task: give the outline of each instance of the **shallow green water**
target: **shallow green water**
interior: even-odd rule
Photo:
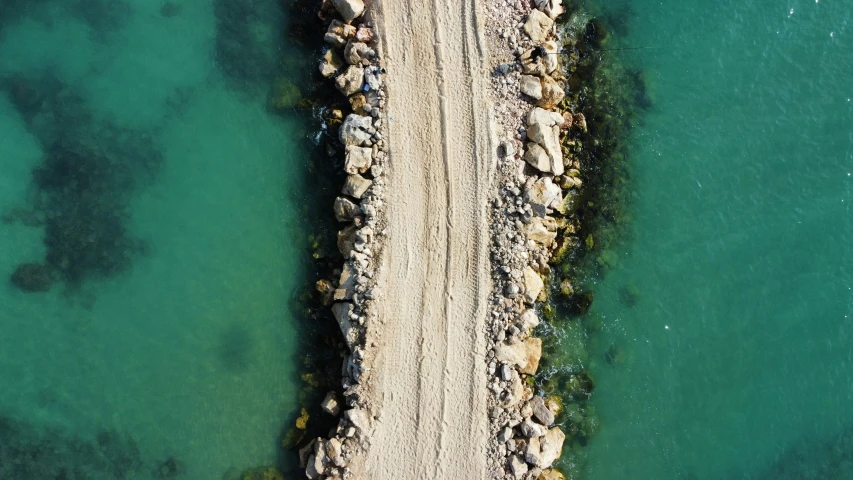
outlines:
[[[620,47],[658,47],[619,53],[641,69],[652,103],[630,136],[634,220],[629,238],[618,252],[621,262],[598,283],[591,313],[603,316],[605,329],[592,337],[592,372],[597,383],[593,399],[603,427],[589,445],[585,479],[853,478],[850,428],[853,423],[853,232],[853,44],[853,10],[848,2],[804,0],[779,2],[735,1],[612,1],[597,12],[609,18]],[[605,353],[614,344],[622,353],[614,366],[605,361]]]
[[[0,210],[5,218],[0,228],[0,429],[0,478],[23,478],[11,466],[24,461],[28,478],[153,478],[153,471],[170,456],[182,463],[185,479],[221,479],[227,471],[279,462],[281,430],[297,409],[296,335],[292,301],[308,270],[303,213],[306,158],[300,142],[307,132],[297,115],[271,115],[264,109],[269,81],[263,58],[253,65],[248,36],[271,58],[278,56],[285,19],[278,2],[239,2],[256,10],[252,25],[217,31],[223,15],[210,0],[181,1],[164,8],[163,2],[73,0],[0,3]],[[20,263],[47,262],[62,280],[45,293],[24,293],[7,280]],[[223,75],[222,35],[241,35],[230,46],[247,57]],[[52,150],[55,157],[86,167],[58,166],[36,177]],[[69,258],[69,249],[95,255]],[[112,251],[110,259],[96,256],[100,250]]]

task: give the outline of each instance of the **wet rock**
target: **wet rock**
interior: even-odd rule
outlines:
[[[346,180],[342,192],[346,195],[348,195],[357,199],[361,199],[365,193],[370,187],[372,185],[372,181],[365,178],[357,174],[349,175]]]
[[[344,66],[345,62],[343,58],[337,50],[333,48],[329,48],[324,54],[319,65],[319,70],[322,75],[327,78],[337,75]]]
[[[372,145],[372,136],[373,132],[372,121],[370,117],[353,114],[349,114],[341,125],[339,132],[340,140],[344,145],[365,146]]]
[[[334,204],[334,213],[337,220],[343,222],[348,221],[352,221],[359,208],[356,204],[347,198],[343,197],[336,197]]]
[[[350,317],[354,307],[350,302],[342,302],[333,304],[332,309],[333,314],[337,321],[346,342],[351,351],[354,349],[357,344],[357,331],[353,328]]]
[[[541,468],[547,468],[549,467],[561,456],[563,444],[565,440],[565,435],[559,427],[554,427],[549,430],[540,441],[541,447]]]
[[[539,10],[532,10],[527,19],[523,27],[524,31],[530,36],[532,41],[537,44],[544,42],[547,38],[549,32],[554,22],[548,15]]]
[[[50,289],[54,281],[50,268],[44,265],[35,263],[26,263],[18,266],[10,277],[12,284],[22,291],[31,293],[38,292],[46,292]]]
[[[364,69],[358,65],[350,65],[345,71],[344,73],[335,78],[335,82],[337,89],[346,96],[349,96],[362,90],[364,83]]]
[[[538,101],[542,98],[542,85],[539,77],[531,75],[521,75],[519,79],[519,86],[522,93],[529,96]]]
[[[369,169],[372,164],[372,148],[368,147],[361,147],[353,145],[348,145],[344,148],[346,149],[345,158],[345,171],[349,174],[365,173]]]
[[[338,402],[337,395],[333,392],[328,392],[321,404],[321,408],[327,413],[333,416],[337,416],[340,412],[340,403]]]
[[[525,288],[524,297],[526,302],[530,304],[534,303],[544,288],[544,282],[537,272],[529,266],[525,268],[523,275],[524,279],[524,290]]]
[[[332,0],[333,5],[346,23],[350,23],[364,12],[365,8],[365,3],[361,0]]]
[[[519,367],[519,371],[525,374],[532,375],[536,372],[541,357],[542,347],[542,341],[538,338],[531,337],[521,342],[510,344],[505,343],[497,345],[495,349],[495,357],[497,361]]]
[[[563,86],[551,77],[546,75],[547,76],[542,77],[541,83],[542,93],[540,98],[537,103],[538,106],[545,109],[553,109],[565,98],[565,92]]]
[[[548,426],[553,424],[555,420],[554,414],[548,409],[543,398],[539,396],[534,396],[529,403],[532,409],[533,417],[542,424]]]

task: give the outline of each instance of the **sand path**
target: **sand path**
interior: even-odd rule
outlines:
[[[474,0],[431,0],[424,2],[396,0],[374,4],[388,71],[387,117],[390,164],[386,189],[388,234],[379,286],[385,293],[377,311],[385,323],[372,364],[372,400],[381,416],[374,426],[364,477],[374,480],[395,479],[483,479],[487,477],[485,448],[488,434],[485,362],[485,319],[491,286],[488,253],[489,231],[487,209],[495,165],[493,132],[487,92],[486,47]]]

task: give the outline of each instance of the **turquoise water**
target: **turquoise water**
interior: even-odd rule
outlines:
[[[214,2],[203,0],[168,3],[139,0],[41,1],[0,3],[0,193],[0,273],[8,278],[21,263],[48,264],[56,281],[47,292],[25,292],[5,280],[0,295],[0,478],[159,478],[155,471],[171,456],[181,464],[182,478],[217,480],[247,467],[279,463],[281,431],[297,409],[297,374],[294,293],[305,282],[307,267],[303,212],[306,157],[300,143],[307,133],[297,114],[270,115],[265,106],[271,71],[278,67],[285,18],[277,1]],[[299,53],[284,53],[285,64]],[[26,470],[10,470],[16,462]]]
[[[620,37],[618,47],[657,47],[619,53],[640,70],[653,105],[641,115],[630,137],[633,228],[618,252],[619,264],[599,281],[591,313],[604,317],[604,329],[594,336],[591,370],[596,382],[594,402],[602,428],[589,444],[585,479],[853,478],[851,436],[853,421],[853,226],[853,15],[850,3],[826,0],[748,1],[609,1],[597,12],[611,21],[611,35]],[[613,345],[621,352],[617,362],[605,362],[605,352]]]

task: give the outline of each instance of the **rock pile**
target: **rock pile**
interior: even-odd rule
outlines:
[[[558,61],[560,57],[554,22],[563,11],[560,0],[536,0],[532,9],[525,0],[490,2],[487,14],[489,50],[493,57],[492,85],[498,124],[502,129],[502,142],[498,152],[499,188],[492,206],[492,241],[491,250],[494,290],[490,300],[490,314],[487,334],[492,346],[488,359],[490,421],[492,437],[487,449],[491,478],[504,480],[517,479],[555,480],[565,477],[551,466],[560,456],[566,435],[554,422],[561,403],[535,395],[529,381],[538,368],[542,347],[541,340],[532,336],[533,330],[540,322],[535,303],[546,300],[548,295],[544,280],[550,272],[549,262],[559,247],[558,233],[574,228],[572,215],[577,191],[581,186],[579,163],[568,154],[561,140],[569,130],[586,125],[582,116],[556,110],[564,101],[566,82]]]
[[[330,21],[323,40],[328,44],[318,65],[321,74],[333,81],[336,88],[348,99],[352,112],[344,117],[342,112],[332,112],[326,117],[341,123],[336,129],[345,155],[343,168],[347,175],[339,196],[335,199],[333,208],[336,219],[345,226],[338,232],[337,246],[345,260],[338,281],[320,280],[316,287],[325,297],[340,328],[349,352],[342,364],[344,399],[340,399],[331,391],[323,401],[322,408],[327,414],[335,416],[342,414],[336,429],[330,433],[328,439],[316,438],[299,451],[300,461],[308,479],[330,479],[351,478],[350,464],[364,449],[370,419],[360,394],[367,372],[363,367],[365,330],[375,320],[370,304],[382,295],[375,285],[376,263],[385,233],[383,191],[385,181],[384,170],[387,159],[381,114],[386,94],[383,85],[384,70],[380,65],[379,47],[372,20],[365,18],[367,7],[362,0],[332,0],[333,10],[321,11],[321,18],[327,17]]]

